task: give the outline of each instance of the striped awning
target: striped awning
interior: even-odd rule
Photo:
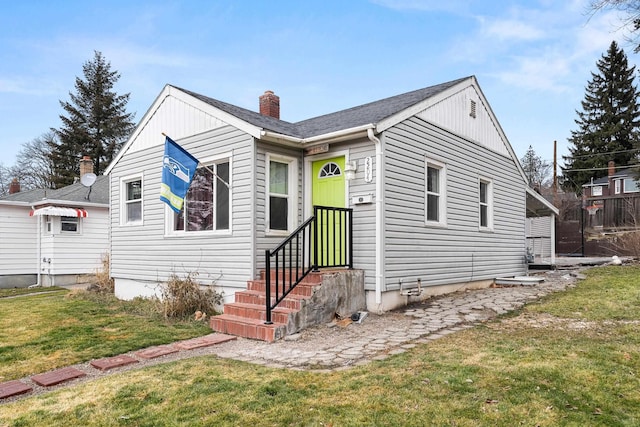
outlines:
[[[63,207],[57,206],[49,206],[33,210],[30,211],[30,216],[41,216],[45,215],[54,216],[75,217],[79,217],[83,218],[88,217],[88,212],[84,209]]]

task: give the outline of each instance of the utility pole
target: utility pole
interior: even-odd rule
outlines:
[[[557,198],[558,194],[557,169],[557,142],[558,141],[554,140],[553,157],[553,200],[554,206],[558,207],[558,202]]]

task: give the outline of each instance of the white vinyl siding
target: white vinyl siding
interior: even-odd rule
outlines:
[[[13,206],[0,204],[0,276],[9,275],[37,274],[37,221],[41,218],[36,216],[29,216],[30,207]]]
[[[349,159],[359,162],[355,180],[348,181],[350,197],[362,195],[372,195],[372,203],[352,205],[347,206],[353,209],[353,230],[354,240],[353,244],[354,268],[365,270],[365,290],[375,290],[376,266],[375,262],[376,250],[376,239],[374,231],[376,226],[375,218],[376,196],[375,191],[378,174],[374,144],[366,139],[349,146]],[[371,158],[371,167],[372,179],[369,183],[365,181],[365,162],[367,158]]]
[[[431,123],[438,123],[441,128],[451,132],[451,131],[468,140],[473,141],[490,150],[509,157],[509,151],[505,142],[497,130],[501,127],[495,120],[489,106],[485,104],[484,97],[478,92],[474,86],[468,86],[452,96],[431,106],[417,115],[421,118]],[[470,108],[471,102],[475,102],[475,116],[470,116]]]
[[[425,285],[442,285],[492,279],[496,277],[524,274],[525,234],[525,219],[526,185],[513,159],[497,153],[482,145],[453,134],[419,118],[413,117],[389,129],[383,136],[386,169],[385,184],[385,282],[387,290],[397,289],[399,280],[412,281],[420,278]],[[447,228],[424,227],[424,198],[425,192],[424,161],[431,153],[438,153],[438,160],[445,164],[447,169]],[[479,231],[478,206],[478,177],[488,171],[494,172],[493,185],[493,233]],[[483,119],[479,111],[477,120]]]
[[[531,217],[526,219],[527,228],[526,233],[527,243],[527,247],[531,253],[535,256],[536,261],[550,261],[555,255],[553,245],[553,236],[552,232],[554,224],[554,218],[549,216],[544,217]]]
[[[160,144],[132,154],[125,154],[114,167],[110,174],[112,184],[111,193],[112,218],[111,245],[112,259],[111,270],[116,282],[141,284],[163,282],[173,272],[182,275],[189,273],[198,273],[197,280],[202,283],[235,288],[246,288],[246,281],[253,278],[252,253],[252,228],[256,225],[252,215],[252,204],[255,198],[252,189],[253,137],[231,126],[227,126],[176,141],[197,159],[212,159],[231,154],[231,203],[233,210],[229,222],[229,231],[213,235],[206,233],[187,233],[177,236],[170,233],[170,218],[166,213],[169,207],[158,198],[161,180],[161,162],[164,147]],[[135,173],[144,175],[143,203],[144,207],[144,225],[139,227],[120,226],[116,219],[120,217],[121,195],[117,190],[121,176],[128,176]]]
[[[88,217],[84,218],[77,218],[53,217],[53,224],[54,233],[48,235],[44,232],[41,241],[42,252],[41,257],[51,261],[42,266],[46,270],[42,273],[54,275],[69,275],[94,274],[96,270],[100,269],[102,257],[109,253],[109,211],[105,208],[87,208]],[[74,223],[73,219],[81,232],[65,231],[65,221],[69,225]],[[43,218],[43,224],[47,220]],[[58,225],[56,219],[60,220]]]

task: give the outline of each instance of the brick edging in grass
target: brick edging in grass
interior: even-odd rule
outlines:
[[[187,352],[194,349],[210,346],[228,341],[237,339],[237,337],[224,334],[215,333],[200,337],[176,342],[172,344],[149,347],[129,354],[92,360],[84,371],[75,367],[69,367],[58,369],[19,380],[14,380],[0,383],[0,404],[4,399],[32,393],[35,385],[47,388],[87,376],[92,369],[103,372],[109,370],[137,363],[142,359],[151,359],[182,351]]]

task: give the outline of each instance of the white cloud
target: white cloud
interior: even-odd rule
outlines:
[[[624,38],[616,26],[616,14],[612,12],[601,12],[589,18],[585,13],[585,2],[580,1],[560,5],[556,2],[541,3],[538,9],[515,7],[491,16],[484,15],[476,17],[477,27],[471,32],[458,39],[452,50],[458,62],[468,62],[489,70],[487,74],[493,76],[506,85],[527,90],[539,90],[562,94],[576,87],[576,79],[587,81],[590,70],[594,70],[596,61],[606,50],[614,39],[620,42]]]
[[[448,12],[457,14],[461,14],[467,11],[470,5],[470,0],[450,0],[446,1],[438,0],[371,0],[372,3],[395,10],[407,10],[430,11],[437,11]]]
[[[0,78],[0,93],[24,95],[32,95],[41,96],[50,95],[56,92],[49,82],[45,80],[17,78]]]
[[[480,21],[483,25],[481,30],[487,38],[496,38],[499,40],[506,40],[512,42],[518,40],[537,40],[545,37],[545,32],[535,26],[522,21],[513,19],[489,21],[481,17]]]
[[[511,86],[520,87],[530,90],[541,90],[555,92],[564,92],[568,90],[570,86],[564,82],[565,78],[571,73],[571,62],[564,56],[555,52],[551,52],[535,57],[516,57],[512,58],[512,67],[505,67],[509,71],[503,71],[492,74],[504,83]]]

